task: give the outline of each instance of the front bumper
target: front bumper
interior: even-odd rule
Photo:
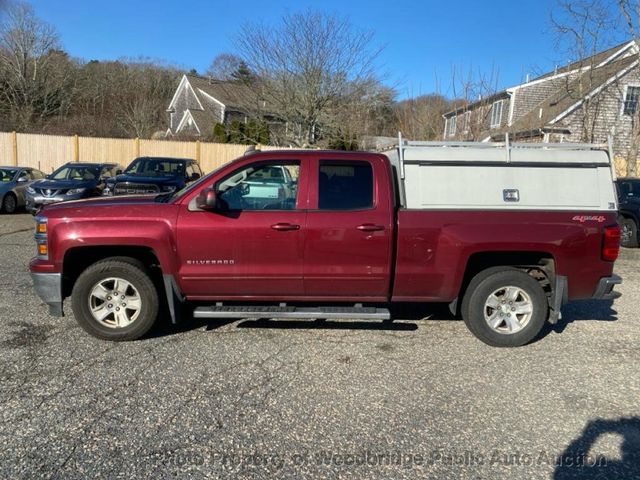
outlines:
[[[614,286],[622,283],[622,278],[617,275],[613,274],[609,277],[605,277],[601,278],[599,282],[595,292],[591,298],[598,299],[612,300],[620,297],[621,293],[613,290]]]
[[[78,194],[70,195],[64,194],[48,197],[50,196],[38,195],[26,195],[26,210],[32,213],[37,211],[43,206],[54,203],[58,203],[64,201],[68,201],[82,199],[84,194],[80,193]]]
[[[49,306],[49,311],[52,316],[63,317],[62,281],[62,275],[59,273],[35,273],[31,272],[31,276],[33,281],[35,291],[41,300]]]

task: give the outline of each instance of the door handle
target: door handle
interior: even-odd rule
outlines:
[[[270,226],[273,230],[282,231],[300,230],[300,225],[298,225],[287,223],[278,223]]]
[[[357,226],[356,228],[361,231],[371,232],[372,231],[381,231],[385,229],[386,228],[382,225],[377,225],[368,223]]]

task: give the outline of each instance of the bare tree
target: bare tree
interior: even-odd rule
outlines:
[[[600,95],[588,95],[603,82],[599,75],[604,67],[599,66],[600,59],[596,54],[622,41],[637,38],[639,33],[638,24],[640,5],[637,0],[558,0],[558,8],[551,20],[552,26],[556,33],[558,45],[570,60],[570,67],[577,73],[564,76],[564,84],[565,95],[577,101],[582,99],[582,104],[577,114],[580,128],[579,137],[582,141],[592,142],[601,140],[603,130],[615,131],[617,119],[613,120],[606,115],[606,106],[614,96],[619,102],[624,96],[624,86],[621,80],[616,80],[608,84]],[[630,116],[631,127],[626,148],[618,147],[622,150],[626,150],[627,175],[636,175],[637,157],[640,150],[640,112],[637,108],[635,114]],[[623,140],[618,133],[617,144]]]
[[[206,73],[214,79],[226,81],[231,81],[238,80],[238,77],[243,70],[248,69],[245,63],[239,56],[229,53],[222,53],[215,57]]]
[[[73,68],[67,55],[61,51],[56,31],[52,26],[36,17],[32,8],[27,3],[10,3],[0,26],[0,104],[12,128],[27,129],[34,121],[62,113],[68,105],[73,79]]]
[[[408,138],[415,140],[434,140],[440,137],[444,128],[444,120],[442,115],[453,107],[452,102],[447,99],[443,96],[438,94],[429,94],[403,100],[397,103],[394,108],[396,130],[400,131]]]
[[[456,124],[455,138],[465,140],[481,140],[487,137],[490,126],[488,121],[493,101],[493,95],[498,91],[499,77],[498,69],[493,65],[489,71],[477,70],[470,66],[466,68],[451,66],[450,90],[452,99],[449,103],[447,110],[455,110]],[[444,131],[440,129],[440,134]]]
[[[333,113],[359,89],[353,86],[369,85],[375,80],[374,63],[381,49],[373,47],[373,33],[356,31],[348,21],[333,15],[310,11],[285,15],[276,27],[250,23],[243,26],[237,39],[238,50],[249,67],[257,75],[264,99],[287,124],[284,134],[284,142],[300,146],[314,145],[323,135],[324,124],[332,124]]]

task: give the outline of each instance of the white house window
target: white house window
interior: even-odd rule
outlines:
[[[628,85],[626,89],[624,101],[623,112],[626,115],[635,115],[638,105],[638,101],[640,98],[640,86],[632,86]]]
[[[490,128],[499,127],[501,123],[502,111],[502,106],[503,100],[498,100],[492,104],[491,108],[490,117]]]
[[[453,116],[447,119],[447,136],[451,136],[455,135],[456,129],[456,116]]]

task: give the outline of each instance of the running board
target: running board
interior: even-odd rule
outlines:
[[[391,316],[389,310],[385,308],[365,307],[305,307],[283,306],[217,306],[205,306],[195,308],[193,316],[197,318],[207,318],[270,319],[274,318],[293,319],[351,319],[374,320],[389,320]]]

